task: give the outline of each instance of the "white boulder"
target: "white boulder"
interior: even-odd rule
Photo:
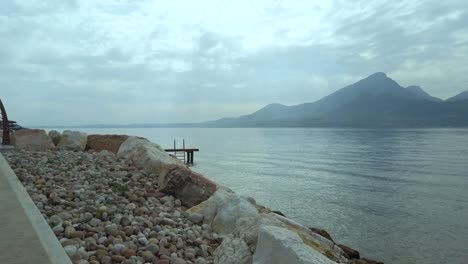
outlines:
[[[223,188],[219,188],[210,198],[196,206],[191,208],[188,212],[196,212],[204,215],[204,223],[210,223],[213,231],[222,235],[232,233],[235,229],[237,220],[244,217],[258,217],[259,214],[257,208],[253,205],[245,198]]]
[[[172,165],[177,165],[184,166],[184,163],[168,154],[158,145],[151,142],[146,139],[135,137],[128,137],[121,145],[117,153],[118,156],[125,158],[131,162],[132,162],[138,167],[147,171],[151,171],[153,173],[159,174],[162,172],[167,172],[168,168]]]
[[[64,150],[75,150],[73,151],[85,150],[85,149],[87,142],[87,134],[83,132],[66,130],[62,134],[60,140],[57,145],[58,148]]]
[[[221,243],[213,253],[214,259],[214,264],[252,264],[252,255],[246,243],[242,239],[231,236],[226,236]]]
[[[274,226],[260,226],[258,240],[256,251],[253,257],[253,264],[281,264],[285,263],[292,264],[332,264],[337,262],[331,260],[314,249],[305,244],[299,235],[287,229]]]
[[[12,144],[18,149],[22,149],[36,151],[44,151],[56,148],[55,146],[50,138],[44,130],[40,129],[22,129],[12,133]]]
[[[339,263],[344,263],[348,262],[348,257],[346,253],[337,245],[332,241],[324,237],[313,232],[309,229],[298,223],[288,218],[275,214],[270,214],[269,216],[274,218],[275,226],[282,227],[294,232],[299,235],[304,243],[313,248],[317,251],[327,256],[331,259]]]

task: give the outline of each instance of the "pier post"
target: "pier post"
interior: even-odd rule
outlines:
[[[188,164],[192,164],[193,166],[193,158],[194,154],[193,156],[193,151],[187,151],[187,162]]]

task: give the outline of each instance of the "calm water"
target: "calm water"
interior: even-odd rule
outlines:
[[[324,228],[330,232],[337,242],[346,244],[361,251],[365,257],[373,258],[390,263],[468,263],[468,129],[369,130],[365,129],[289,129],[87,129],[87,133],[121,133],[143,136],[165,147],[171,147],[174,138],[185,138],[188,146],[201,148],[201,152],[195,154],[195,169],[220,183],[230,187],[240,194],[254,197],[259,203],[283,212],[289,217],[309,226]]]

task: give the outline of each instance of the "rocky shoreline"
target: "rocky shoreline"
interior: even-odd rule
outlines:
[[[326,231],[315,229],[309,229],[256,203],[253,198],[239,196],[228,188],[218,185],[207,178],[191,171],[183,163],[167,154],[157,145],[142,138],[112,135],[87,135],[79,131],[51,132],[47,135],[44,130],[21,130],[12,135],[17,149],[5,154],[6,159],[51,227],[73,263],[136,263],[182,264],[201,263],[293,263],[381,263],[360,258],[359,252],[335,243]]]

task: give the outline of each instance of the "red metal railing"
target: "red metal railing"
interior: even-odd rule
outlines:
[[[2,144],[5,145],[9,145],[10,143],[10,132],[9,123],[6,111],[2,102],[0,98],[0,107],[2,118],[3,127],[3,131]]]

